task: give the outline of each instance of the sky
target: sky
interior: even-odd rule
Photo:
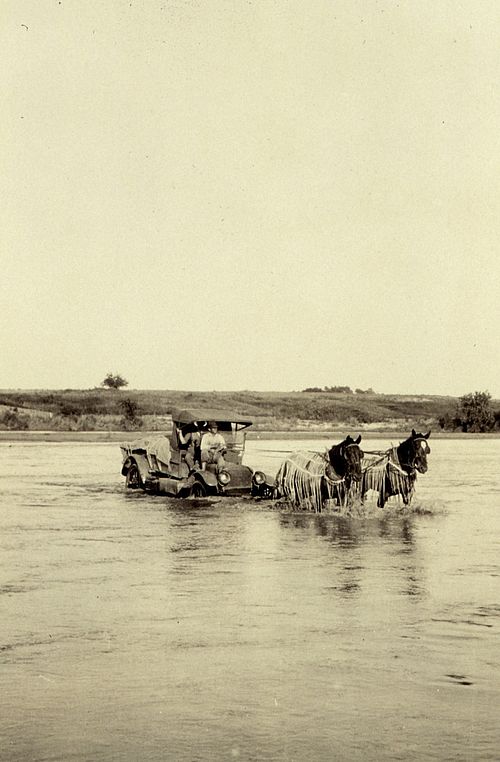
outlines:
[[[93,388],[110,372],[122,374],[133,388],[203,390],[299,390],[309,386],[341,385],[387,393],[460,395],[482,389],[500,399],[500,45],[500,4],[495,0],[312,0],[2,0],[0,7],[0,51],[2,118],[0,125],[0,388]]]

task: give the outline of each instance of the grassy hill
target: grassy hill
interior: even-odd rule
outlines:
[[[439,418],[453,417],[458,400],[452,397],[411,395],[390,395],[370,393],[300,392],[197,392],[165,390],[112,390],[98,388],[87,390],[41,391],[0,391],[0,429],[17,429],[72,431],[116,431],[126,429],[165,430],[170,428],[172,408],[206,407],[231,410],[254,421],[254,428],[261,431],[300,431],[328,429],[387,430],[418,428],[439,428]]]

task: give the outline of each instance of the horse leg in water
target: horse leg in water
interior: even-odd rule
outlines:
[[[409,481],[409,485],[407,489],[405,489],[401,492],[404,505],[410,505],[413,497],[414,491],[414,479],[412,480],[410,476]]]
[[[320,493],[321,505],[323,506],[331,497],[330,491],[326,477],[322,476],[320,483]]]
[[[416,473],[414,472],[408,475],[408,491],[406,497],[406,505],[409,505],[411,503],[414,493],[414,488],[416,480]]]
[[[393,494],[391,488],[390,481],[386,473],[379,490],[377,502],[377,506],[380,508],[384,508],[386,502],[389,497]]]
[[[381,490],[379,494],[377,502],[377,506],[380,508],[384,508],[386,500],[386,497],[383,490]]]
[[[375,485],[371,481],[371,475],[368,471],[363,474],[361,479],[360,488],[360,500],[362,506],[365,501],[366,496],[370,490],[375,490]]]
[[[338,504],[342,506],[343,506],[347,505],[347,500],[349,492],[349,487],[346,487],[345,482],[344,484],[340,484],[338,487]]]

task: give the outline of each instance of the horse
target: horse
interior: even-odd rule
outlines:
[[[359,446],[361,439],[360,434],[355,441],[349,434],[343,441],[333,446],[324,454],[308,451],[293,452],[281,465],[276,476],[275,493],[277,497],[284,497],[297,507],[307,505],[316,512],[321,512],[325,501],[333,498],[340,505],[345,505],[356,487],[361,481],[361,463],[363,453]]]
[[[375,490],[378,494],[377,506],[383,508],[389,497],[401,495],[404,504],[409,505],[413,496],[417,473],[425,473],[428,469],[427,456],[431,451],[427,441],[432,431],[426,434],[418,433],[413,428],[411,435],[397,446],[381,453],[369,453],[364,465],[361,482],[361,503],[369,490]]]

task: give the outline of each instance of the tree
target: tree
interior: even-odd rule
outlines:
[[[490,406],[491,396],[488,392],[481,392],[477,391],[472,393],[467,394],[460,398],[457,416],[460,420],[462,430],[466,432],[485,432],[490,430],[494,427],[495,418]]]
[[[108,373],[101,385],[106,387],[110,389],[119,389],[123,387],[128,385],[128,381],[120,375],[116,374]]]

